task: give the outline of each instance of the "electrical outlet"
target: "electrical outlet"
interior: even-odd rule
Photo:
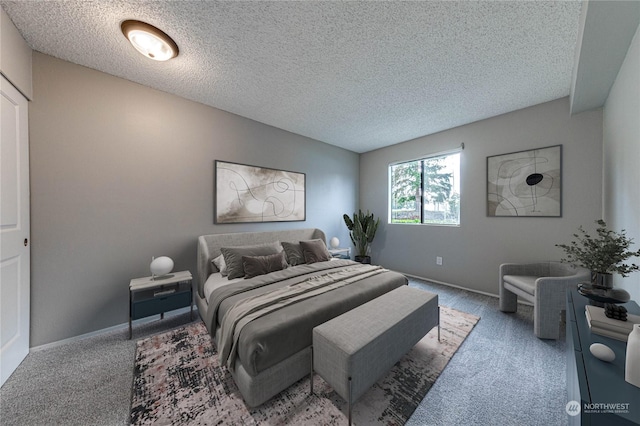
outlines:
[[[436,264],[441,266],[443,263],[443,258],[441,256],[437,256],[436,259]]]

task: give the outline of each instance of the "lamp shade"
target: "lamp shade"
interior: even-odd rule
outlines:
[[[167,274],[171,272],[174,266],[174,263],[172,259],[166,256],[161,256],[156,258],[152,258],[152,261],[150,265],[150,271],[153,276],[162,276]]]
[[[340,243],[339,239],[336,237],[332,237],[330,240],[330,244],[333,249],[338,248]]]

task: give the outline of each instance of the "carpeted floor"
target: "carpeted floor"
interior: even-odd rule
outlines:
[[[503,314],[498,309],[498,299],[411,278],[410,285],[438,293],[440,303],[481,317],[474,330],[454,356],[407,423],[412,426],[433,425],[567,425],[567,416],[565,412],[566,399],[564,333],[558,341],[539,340],[533,334],[532,308],[520,305],[516,314]],[[124,425],[129,423],[129,417],[136,340],[189,323],[188,313],[135,327],[133,341],[128,341],[128,330],[123,329],[45,350],[32,352],[0,390],[0,425]]]
[[[440,304],[454,307],[482,318],[438,380],[414,413],[407,426],[495,425],[508,426],[562,426],[568,423],[565,408],[567,403],[566,380],[565,331],[562,327],[559,340],[540,340],[533,335],[533,310],[532,306],[518,305],[518,313],[506,314],[499,311],[499,299],[418,280],[411,280],[411,285],[431,291],[438,291]]]

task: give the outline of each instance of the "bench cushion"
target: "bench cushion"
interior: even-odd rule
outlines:
[[[352,377],[352,401],[356,400],[383,375],[426,334],[439,323],[438,295],[406,286],[402,286],[313,329],[313,346],[314,370],[326,380],[343,399],[349,400],[349,377]]]

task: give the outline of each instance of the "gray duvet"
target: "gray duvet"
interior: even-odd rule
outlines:
[[[407,284],[407,278],[396,272],[385,270],[314,296],[266,313],[258,318],[245,324],[237,336],[237,358],[249,374],[254,376],[305,348],[311,345],[312,331],[314,327],[348,311],[393,289]],[[280,271],[260,276],[217,289],[211,295],[208,302],[209,306],[205,320],[210,325],[209,330],[217,330],[226,315],[239,301],[282,288],[306,281],[312,276],[352,269],[356,263],[348,260],[335,260],[293,267]]]

